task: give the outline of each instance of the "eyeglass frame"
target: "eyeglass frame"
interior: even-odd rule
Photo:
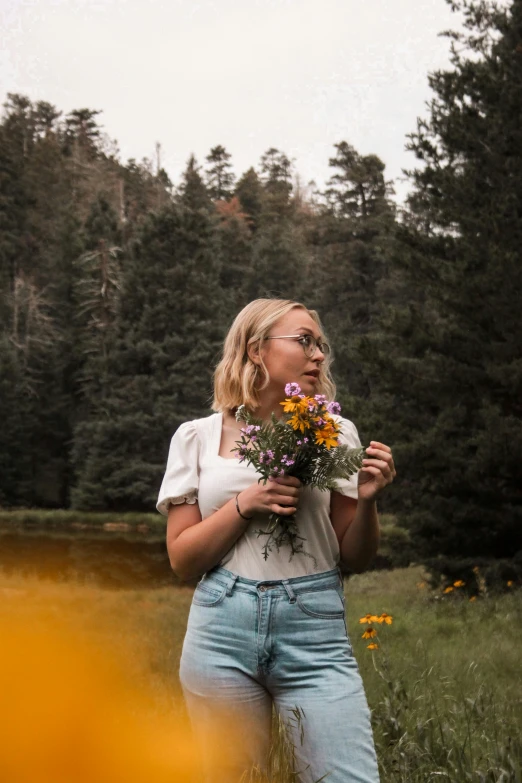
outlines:
[[[324,342],[320,342],[311,334],[297,334],[295,335],[289,335],[269,336],[264,338],[268,340],[273,339],[289,339],[291,338],[298,342],[297,338],[301,339],[307,337],[312,339],[315,343],[315,348],[310,356],[306,353],[305,346],[301,345],[306,357],[312,359],[317,349],[318,348],[325,357],[330,356],[331,352],[331,348],[329,344]],[[323,346],[327,346],[327,352],[323,351]]]

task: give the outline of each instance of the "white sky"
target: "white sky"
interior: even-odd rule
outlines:
[[[231,154],[237,176],[252,165],[256,167],[263,152],[273,145],[295,160],[295,168],[304,183],[314,179],[321,188],[332,173],[327,161],[335,152],[333,144],[345,139],[363,154],[376,153],[385,162],[387,179],[400,177],[402,168],[415,166],[414,154],[405,152],[406,134],[415,130],[417,116],[426,116],[425,102],[431,98],[426,73],[449,65],[449,40],[436,35],[445,28],[459,29],[460,20],[442,0],[228,0],[0,0],[0,19],[3,45],[0,60],[1,101],[8,92],[23,93],[33,100],[47,100],[65,113],[75,108],[103,109],[99,119],[109,137],[118,140],[122,159],[154,157],[155,142],[162,144],[162,164],[176,184],[191,152],[202,164],[211,147],[222,144]],[[408,185],[396,181],[397,197],[404,197]]]

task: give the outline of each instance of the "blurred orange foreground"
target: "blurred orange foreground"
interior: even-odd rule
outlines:
[[[35,615],[34,622],[0,618],[0,775],[2,783],[141,783],[192,783],[198,778],[195,767],[197,758],[188,727],[178,720],[151,718],[150,699],[135,690],[123,670],[123,662],[118,662],[85,641],[85,636],[74,632],[74,624],[54,621],[52,628]]]

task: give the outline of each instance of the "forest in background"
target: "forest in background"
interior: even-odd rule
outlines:
[[[235,175],[231,154],[220,144],[211,149],[201,165],[191,156],[179,184],[171,183],[159,160],[121,163],[115,145],[103,135],[98,110],[83,108],[64,115],[52,104],[8,93],[0,127],[0,504],[4,508],[69,508],[93,511],[149,511],[154,508],[171,437],[180,422],[209,413],[212,374],[226,332],[239,309],[254,298],[267,295],[295,299],[318,311],[334,351],[333,371],[344,416],[356,422],[363,443],[375,438],[392,445],[399,476],[379,507],[399,516],[418,560],[438,561],[446,571],[458,563],[458,577],[478,563],[494,558],[510,576],[522,574],[522,357],[521,286],[522,208],[522,2],[516,0],[506,5],[462,0],[449,4],[465,16],[464,33],[447,32],[452,68],[428,75],[433,97],[406,142],[417,163],[408,173],[411,195],[400,209],[379,157],[361,154],[346,140],[333,142],[329,182],[323,191],[301,187],[286,153],[272,147],[246,172]]]

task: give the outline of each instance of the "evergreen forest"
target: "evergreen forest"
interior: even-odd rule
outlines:
[[[452,66],[427,75],[432,97],[405,142],[410,152],[409,198],[399,206],[384,162],[375,154],[360,154],[348,140],[332,139],[326,187],[303,186],[293,163],[281,149],[269,148],[246,172],[235,172],[232,152],[217,143],[202,161],[190,156],[180,182],[173,183],[161,165],[161,147],[155,161],[120,160],[117,147],[104,133],[99,109],[82,108],[65,114],[48,102],[8,93],[0,126],[0,507],[144,512],[154,509],[172,435],[181,422],[210,413],[212,376],[226,332],[239,309],[256,297],[275,296],[297,300],[318,311],[334,351],[333,371],[344,416],[355,421],[364,445],[372,438],[393,446],[398,476],[379,508],[398,517],[417,559],[429,562],[473,565],[486,560],[522,572],[522,1],[498,4],[484,0],[456,0],[449,4],[464,16],[463,32],[446,31]]]

